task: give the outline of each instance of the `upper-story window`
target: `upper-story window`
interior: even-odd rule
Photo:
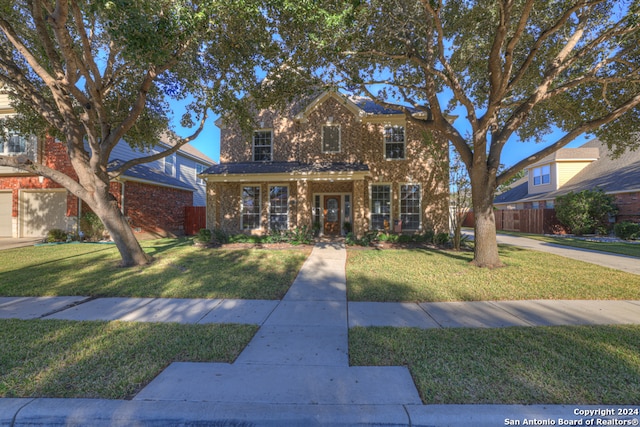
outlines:
[[[23,154],[27,152],[28,146],[28,139],[19,135],[15,134],[10,134],[6,139],[1,137],[0,138],[0,155],[12,155]]]
[[[253,135],[253,161],[272,161],[272,130],[262,130],[260,131],[255,131]]]
[[[405,159],[405,128],[402,126],[387,126],[384,130],[384,139],[385,159]]]
[[[340,144],[341,144],[340,126],[331,124],[332,125],[324,125],[322,128],[322,149],[323,153],[335,153],[340,152],[341,148]]]
[[[16,134],[6,134],[4,138],[0,133],[0,155],[9,156],[25,155],[34,162],[36,160],[37,144],[37,139],[33,136],[26,137]]]
[[[198,185],[205,185],[205,180],[199,176],[205,169],[206,171],[206,166],[202,164],[196,162],[195,167],[195,180]]]
[[[164,172],[169,175],[173,177],[177,176],[176,175],[176,154],[174,153],[170,155],[165,157],[164,158]]]
[[[541,167],[535,168],[533,170],[533,185],[542,185],[550,183],[550,165],[546,165]]]

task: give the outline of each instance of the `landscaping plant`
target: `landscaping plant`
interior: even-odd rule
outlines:
[[[617,213],[617,209],[614,203],[614,197],[605,193],[602,189],[597,188],[593,190],[584,190],[576,193],[572,192],[557,198],[555,207],[556,215],[561,224],[569,228],[573,234],[580,235],[593,233],[606,234],[609,216]]]

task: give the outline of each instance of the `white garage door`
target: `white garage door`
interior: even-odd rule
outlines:
[[[21,237],[45,237],[48,231],[55,228],[66,230],[66,223],[65,219],[67,203],[67,196],[66,191],[22,191],[21,196],[20,215]]]
[[[0,192],[0,237],[12,237],[12,192]]]

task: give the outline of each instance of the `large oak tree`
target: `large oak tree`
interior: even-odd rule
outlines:
[[[408,120],[449,140],[459,154],[470,176],[475,224],[475,264],[484,267],[500,266],[492,201],[497,187],[523,168],[542,159],[585,133],[597,135],[620,153],[626,147],[637,148],[640,117],[640,72],[639,1],[635,0],[359,0],[347,2],[300,0],[281,12],[282,35],[291,49],[292,60],[316,68],[328,81],[372,98],[382,105],[404,111]],[[504,170],[499,170],[503,151],[509,140],[541,142],[540,150]],[[411,113],[416,110],[427,112],[424,119]],[[304,32],[295,29],[304,25]]]
[[[148,263],[148,257],[143,251],[109,191],[109,181],[134,165],[159,159],[172,153],[199,135],[209,111],[240,111],[244,108],[237,100],[259,86],[259,73],[278,65],[280,53],[259,3],[252,0],[141,0],[133,2],[128,0],[0,0],[0,87],[8,93],[18,114],[1,124],[2,129],[41,136],[50,135],[64,143],[77,178],[21,157],[0,157],[0,165],[16,167],[52,179],[80,198],[99,216],[118,248],[125,266]],[[192,134],[183,138],[175,137],[175,145],[165,151],[131,160],[113,170],[108,167],[110,154],[116,145],[123,141],[142,150],[156,145],[162,132],[170,131],[173,118],[172,99],[185,105],[182,123],[192,129]]]

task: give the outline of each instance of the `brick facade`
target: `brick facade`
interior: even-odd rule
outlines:
[[[351,219],[354,232],[358,235],[364,234],[369,228],[370,188],[372,184],[391,185],[392,221],[400,218],[400,186],[404,184],[419,184],[421,188],[421,230],[448,231],[448,144],[426,135],[401,115],[391,115],[363,117],[339,95],[322,96],[314,107],[305,112],[306,105],[294,106],[285,112],[262,111],[257,116],[258,129],[272,131],[272,162],[299,162],[305,164],[324,163],[364,163],[370,169],[367,177],[342,181],[335,179],[310,177],[283,183],[290,187],[289,227],[312,226],[315,196],[322,194],[338,194],[351,196]],[[241,189],[243,185],[261,185],[261,194],[267,194],[268,186],[277,184],[267,181],[268,177],[255,176],[255,182],[248,176],[242,178],[242,182],[208,182],[208,228],[220,227],[232,233],[240,232]],[[244,133],[232,123],[226,123],[221,129],[221,163],[252,162],[252,133]],[[394,125],[405,126],[405,155],[403,159],[385,159],[384,127]],[[340,127],[340,152],[322,152],[322,128],[328,124]],[[268,231],[268,199],[262,197],[262,232]],[[302,120],[300,112],[305,111]]]
[[[618,213],[616,217],[616,222],[629,221],[640,223],[640,192],[630,192],[628,193],[623,193],[615,194],[615,203],[618,208]]]
[[[179,235],[184,234],[184,207],[193,205],[193,193],[190,191],[158,186],[130,181],[126,181],[125,186],[125,216],[127,216],[134,231],[149,234],[156,236]],[[20,190],[34,190],[61,189],[60,185],[49,179],[22,172],[18,172],[11,175],[0,176],[0,190],[12,190],[12,203],[13,237],[24,237],[19,235],[18,219],[20,208]],[[53,138],[49,137],[39,142],[38,157],[48,167],[59,170],[77,180],[77,175],[72,167],[64,143],[56,142]],[[79,213],[91,211],[84,202],[80,212],[78,198],[67,192],[67,201],[65,222],[70,231],[75,230]],[[121,183],[112,182],[111,187],[111,192],[117,200],[121,203]]]

